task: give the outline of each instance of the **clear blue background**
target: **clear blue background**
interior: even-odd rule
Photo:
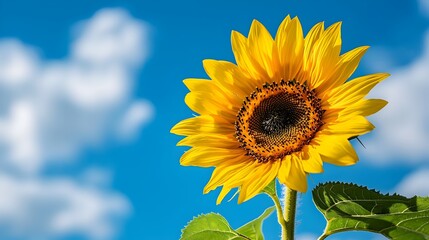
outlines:
[[[268,197],[261,195],[238,206],[235,199],[217,206],[215,202],[218,191],[203,196],[202,190],[210,176],[212,169],[179,166],[179,158],[187,148],[174,146],[181,138],[168,133],[172,126],[182,119],[191,117],[192,113],[182,101],[187,91],[181,80],[188,77],[207,77],[200,62],[207,58],[234,61],[230,45],[230,30],[237,30],[247,35],[252,19],[258,19],[274,34],[283,18],[288,14],[300,17],[305,33],[317,22],[324,21],[328,25],[342,20],[343,52],[362,45],[381,46],[394,50],[394,63],[398,66],[406,64],[420,54],[424,31],[429,25],[428,19],[419,13],[417,2],[413,1],[370,0],[348,1],[309,1],[305,0],[261,1],[186,1],[61,1],[51,0],[29,1],[18,0],[12,1],[0,0],[0,38],[10,37],[19,38],[24,42],[42,49],[45,58],[63,58],[67,54],[71,26],[80,20],[89,18],[99,9],[107,7],[122,7],[134,16],[151,24],[151,54],[148,61],[141,70],[134,94],[152,102],[156,110],[155,118],[142,131],[138,140],[128,144],[110,143],[101,149],[89,149],[82,156],[83,160],[70,167],[62,169],[65,173],[93,164],[113,169],[114,175],[113,187],[127,196],[133,207],[133,212],[118,235],[117,239],[179,239],[181,229],[192,217],[201,213],[218,212],[225,216],[233,227],[237,227],[257,216],[273,203]],[[378,167],[371,164],[364,158],[356,166],[342,168],[327,166],[324,174],[312,175],[308,178],[310,189],[323,181],[347,181],[369,186],[384,191],[392,190],[402,178],[413,170],[416,166],[398,165]],[[324,219],[311,203],[311,192],[300,194],[297,218],[297,233],[322,233],[324,226]],[[273,214],[264,225],[266,239],[278,239],[280,231]],[[369,74],[370,70],[361,66],[355,75]],[[351,239],[362,238],[367,234],[348,235]],[[358,153],[366,150],[355,142]]]

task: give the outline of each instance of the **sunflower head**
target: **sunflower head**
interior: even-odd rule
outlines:
[[[181,164],[187,166],[215,167],[211,178],[204,190],[204,194],[222,185],[217,202],[218,204],[232,188],[239,188],[239,202],[245,201],[256,195],[275,178],[290,188],[302,192],[307,190],[306,174],[323,172],[323,162],[344,166],[356,163],[358,158],[349,140],[370,131],[375,127],[365,118],[384,107],[387,102],[379,99],[366,99],[365,97],[372,88],[389,75],[382,73],[368,75],[349,80],[368,47],[358,47],[341,55],[341,23],[334,24],[325,29],[323,23],[318,23],[304,36],[299,19],[287,16],[281,24],[274,39],[262,24],[254,19],[247,37],[233,30],[231,40],[236,64],[227,61],[203,60],[204,68],[210,79],[187,79],[183,81],[190,91],[185,98],[186,104],[199,115],[179,122],[170,132],[187,137],[177,144],[193,147],[182,155]]]

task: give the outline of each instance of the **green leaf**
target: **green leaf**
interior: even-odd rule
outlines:
[[[219,214],[214,213],[204,214],[194,218],[182,231],[181,240],[263,240],[264,238],[262,232],[262,224],[265,219],[274,211],[274,206],[266,209],[262,215],[248,223],[236,230],[232,229],[232,228],[224,217]]]
[[[324,239],[328,236],[334,233],[353,230],[369,231],[379,233],[391,239],[400,240],[417,240],[429,239],[429,197],[417,197],[407,198],[398,194],[390,195],[385,195],[373,190],[353,184],[341,183],[326,183],[316,187],[313,191],[313,200],[316,206],[322,213],[328,221],[324,234],[318,239]]]
[[[264,220],[269,216],[270,216],[275,209],[274,205],[273,207],[268,208],[257,218],[249,222],[236,230],[240,233],[246,236],[253,240],[264,240],[264,237],[262,231],[262,225]]]
[[[238,233],[232,229],[227,221],[224,217],[219,214],[213,213],[204,214],[197,217],[190,221],[186,227],[182,231],[181,240],[199,240],[203,239],[224,240],[235,240],[250,239]]]

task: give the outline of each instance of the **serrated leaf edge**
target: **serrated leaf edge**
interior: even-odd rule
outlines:
[[[415,195],[412,197],[407,197],[396,193],[390,194],[389,193],[385,194],[375,189],[371,189],[366,186],[359,185],[354,183],[348,183],[337,181],[329,181],[331,182],[320,183],[312,190],[312,194],[317,196],[320,200],[322,199],[318,193],[324,189],[326,190],[328,185],[341,185],[344,187],[355,187],[360,188],[364,190],[372,192],[384,197],[395,197],[390,201],[395,202],[407,202],[415,198],[419,198],[419,196]],[[350,228],[345,228],[339,231],[327,231],[332,221],[339,218],[331,218],[329,221],[326,217],[326,213],[333,207],[339,204],[347,202],[361,202],[365,200],[342,200],[330,206],[325,210],[318,208],[320,207],[315,203],[317,209],[322,213],[327,222],[325,229],[322,235],[317,239],[321,240],[335,233],[347,231],[356,231],[356,229]],[[401,221],[392,226],[388,227],[380,230],[381,231],[375,231],[368,229],[364,230],[367,231],[372,232],[388,236],[382,233],[388,229],[393,228],[398,228],[410,231],[418,234],[423,236],[427,235],[412,229],[397,225],[403,222]],[[349,215],[356,218],[369,218],[372,216],[382,216],[391,215],[406,214],[405,211],[411,207],[406,208],[406,209],[399,213],[378,214],[374,215]],[[429,210],[419,210],[412,213],[417,213],[428,212]],[[384,201],[388,201],[391,199],[381,199]],[[417,229],[419,229],[427,224],[424,224]],[[423,216],[420,218],[427,217],[428,216]],[[407,221],[411,219],[409,219],[403,220]],[[315,201],[314,198],[313,196],[313,201]],[[367,200],[370,201],[375,201],[373,200]],[[413,219],[417,218],[412,218]]]

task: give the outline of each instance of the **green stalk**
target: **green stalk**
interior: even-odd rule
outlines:
[[[284,211],[284,218],[285,224],[286,234],[282,233],[282,240],[294,240],[295,217],[296,210],[297,192],[297,191],[293,190],[289,188],[285,187]]]

